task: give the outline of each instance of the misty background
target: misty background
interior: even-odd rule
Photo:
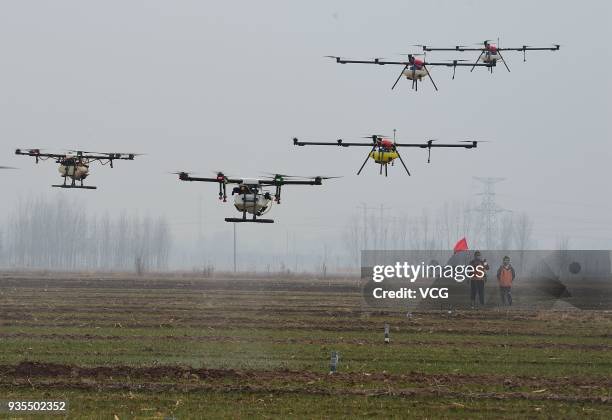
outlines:
[[[1,172],[0,266],[15,268],[171,269],[231,269],[233,262],[233,226],[222,219],[238,215],[231,203],[218,203],[216,184],[179,182],[170,172],[184,169],[205,177],[220,169],[232,176],[260,176],[263,172],[344,176],[320,186],[285,187],[282,204],[271,209],[274,225],[242,224],[236,228],[239,270],[356,270],[360,248],[448,248],[465,235],[471,247],[612,249],[611,199],[610,93],[609,4],[605,2],[435,1],[425,3],[336,1],[308,2],[109,1],[101,3],[76,1],[32,2],[7,1],[0,3],[0,32],[2,59],[0,70],[0,165],[18,166],[19,170]],[[459,69],[451,82],[452,69],[431,68],[438,92],[425,80],[415,93],[404,79],[394,91],[389,90],[401,68],[336,64],[323,56],[400,59],[399,53],[420,52],[413,44],[444,46],[478,43],[499,37],[502,46],[562,44],[560,51],[528,53],[524,64],[521,53],[504,53],[512,73],[499,65],[491,76],[485,69]],[[376,132],[391,135],[396,128],[400,141],[488,140],[472,150],[433,150],[430,165],[424,150],[399,150],[414,176],[408,177],[400,166],[391,167],[389,178],[381,177],[371,161],[360,176],[355,175],[367,152],[357,148],[295,148],[292,137],[310,140],[356,139]],[[61,181],[56,164],[13,155],[16,147],[146,153],[132,162],[117,161],[114,169],[93,164],[86,183],[99,187],[94,191],[52,189],[50,185]],[[473,177],[505,177],[494,186],[495,228],[483,228],[483,183]],[[477,53],[431,53],[428,60],[476,59]]]

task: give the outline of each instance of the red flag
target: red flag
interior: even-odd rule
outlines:
[[[455,244],[454,249],[454,253],[461,252],[459,251],[464,251],[468,250],[468,246],[466,238],[464,237]]]

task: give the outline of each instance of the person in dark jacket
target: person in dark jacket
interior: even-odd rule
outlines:
[[[481,252],[477,250],[474,254],[474,258],[470,261],[469,265],[473,267],[476,272],[474,276],[470,280],[470,291],[471,305],[472,309],[475,309],[476,303],[476,297],[478,294],[480,306],[484,306],[485,301],[484,296],[484,288],[487,276],[486,271],[490,268],[486,260],[487,259],[482,259]]]
[[[515,271],[510,262],[510,258],[508,256],[504,256],[502,264],[497,271],[497,277],[499,285],[500,291],[500,296],[502,305],[512,306],[511,286],[516,276]]]

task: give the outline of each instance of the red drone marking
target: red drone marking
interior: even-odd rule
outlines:
[[[392,148],[394,144],[393,141],[392,141],[388,139],[383,139],[380,141],[380,145],[385,148]]]
[[[488,46],[488,50],[493,53],[496,53],[497,51],[497,46],[494,44],[489,44]]]

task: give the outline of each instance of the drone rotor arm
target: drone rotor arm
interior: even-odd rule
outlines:
[[[65,157],[67,156],[65,154],[43,153],[40,152],[40,149],[28,149],[24,150],[20,149],[16,149],[15,152],[16,155],[30,156],[38,158],[46,158],[61,159]]]
[[[293,138],[294,145],[299,146],[313,145],[322,146],[339,146],[343,147],[356,146],[366,146],[371,147],[373,143],[363,143],[349,142],[345,142],[341,139],[339,139],[334,142],[308,142],[300,141],[296,138]]]
[[[408,65],[412,63],[409,61],[388,61],[376,59],[372,60],[352,60],[340,59],[336,61],[341,64],[364,64],[387,65]]]

